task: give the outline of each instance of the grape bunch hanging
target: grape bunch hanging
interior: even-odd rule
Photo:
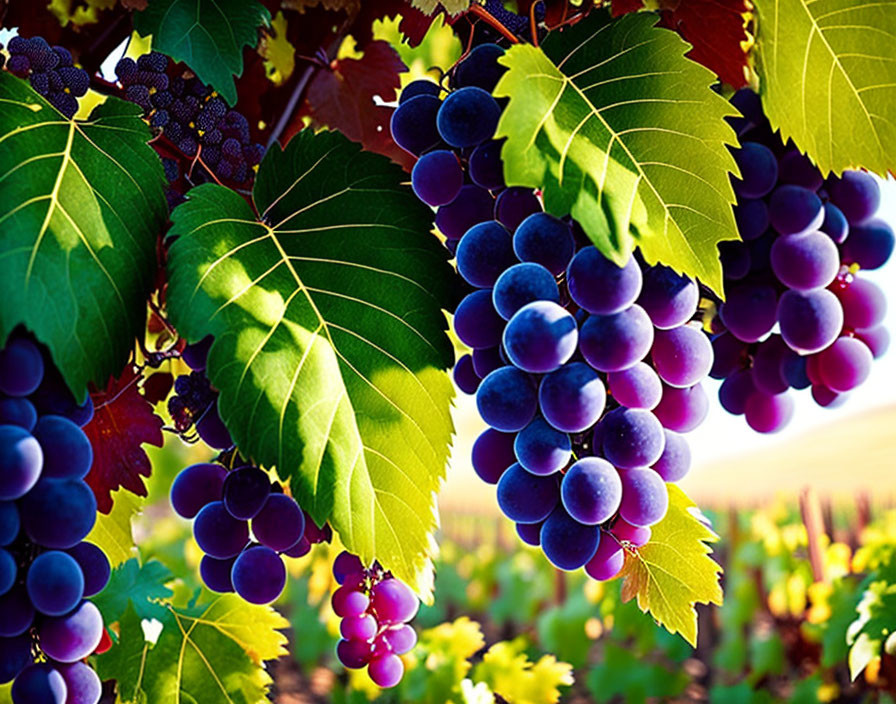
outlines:
[[[437,84],[418,80],[406,88],[391,122],[394,140],[419,158],[410,176],[416,195],[437,210],[435,223],[456,256],[457,269],[469,291],[454,311],[454,331],[474,352],[459,359],[453,372],[459,389],[475,395],[480,414],[490,427],[474,443],[472,463],[481,479],[497,486],[497,503],[526,543],[541,546],[548,559],[561,570],[585,569],[596,580],[612,579],[623,567],[625,546],[642,546],[650,537],[650,526],[664,517],[668,506],[667,481],[679,481],[689,469],[690,452],[683,434],[695,428],[704,419],[709,403],[700,383],[712,365],[712,347],[695,318],[700,295],[696,283],[662,266],[651,266],[631,256],[620,267],[591,245],[576,222],[543,213],[538,196],[530,189],[504,187],[500,142],[493,139],[502,105],[490,95],[505,68],[496,61],[504,51],[495,44],[482,44],[455,68],[445,100]]]
[[[91,400],[77,404],[47,352],[25,335],[13,334],[0,354],[0,683],[13,682],[11,693],[14,704],[61,700],[70,704],[97,704],[101,694],[100,677],[82,660],[110,645],[99,610],[88,598],[102,591],[110,577],[110,563],[100,547],[84,540],[96,521],[97,502],[84,479],[93,464],[93,447],[81,427],[91,420],[94,410]]]
[[[771,131],[755,92],[741,91],[732,100],[745,115],[734,122],[742,144],[735,154],[742,178],[732,181],[739,200],[735,211],[742,242],[725,243],[720,247],[727,295],[712,323],[715,360],[710,375],[723,381],[719,391],[720,404],[731,414],[744,415],[751,428],[766,433],[779,431],[793,416],[793,399],[789,391],[810,388],[813,399],[821,406],[832,407],[843,403],[847,393],[866,381],[873,359],[885,354],[890,338],[882,323],[886,310],[886,297],[875,283],[861,277],[862,270],[876,270],[888,260],[894,249],[894,232],[887,223],[874,217],[881,201],[878,183],[865,172],[853,171],[826,178],[806,157]]]
[[[86,94],[90,82],[87,72],[73,65],[73,58],[68,50],[60,46],[51,46],[41,37],[24,38],[20,36],[14,36],[8,44],[9,58],[6,64],[6,69],[20,78],[27,78],[32,87],[66,117],[71,119],[78,110],[78,98]]]

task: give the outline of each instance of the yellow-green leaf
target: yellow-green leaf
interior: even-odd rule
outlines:
[[[473,677],[475,681],[486,682],[491,690],[514,704],[553,704],[559,701],[561,694],[560,687],[574,684],[571,664],[559,661],[552,655],[544,655],[536,662],[531,662],[525,653],[526,643],[524,639],[518,638],[513,641],[504,641],[494,644],[485,654],[481,663],[476,666]]]
[[[696,603],[722,604],[722,592],[718,577],[723,570],[710,556],[711,550],[708,544],[718,540],[718,536],[690,511],[697,506],[682,490],[673,484],[669,484],[669,509],[663,520],[653,526],[650,540],[643,547],[626,551],[625,562],[621,575],[624,579],[622,590],[623,601],[628,601],[636,597],[639,608],[649,613],[671,633],[680,633],[692,646],[696,646],[697,628]]]
[[[896,168],[896,5],[892,2],[857,2],[853,0],[755,0],[758,14],[756,52],[763,106],[773,128],[780,129],[784,139],[790,138],[826,173],[861,166],[882,175]]]
[[[113,568],[126,562],[130,559],[137,556],[137,550],[132,534],[131,521],[142,509],[145,500],[124,489],[112,492],[113,508],[109,514],[97,513],[97,520],[92,530],[85,540],[94,543],[103,550],[109,559]]]

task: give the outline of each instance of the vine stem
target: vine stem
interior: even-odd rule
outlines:
[[[511,32],[503,25],[483,7],[477,4],[470,4],[469,12],[486,22],[500,33],[513,44],[517,44],[521,41]]]
[[[314,63],[309,63],[296,84],[284,110],[281,114],[266,143],[266,149],[268,149],[274,144],[284,131],[292,116],[300,99],[313,76],[320,67]]]

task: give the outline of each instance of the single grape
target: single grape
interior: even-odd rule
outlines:
[[[691,386],[707,376],[711,368],[713,360],[712,346],[707,336],[699,329],[689,326],[683,326],[666,330],[657,331],[652,349],[652,357],[654,366],[661,379],[670,386],[683,387]]]
[[[515,230],[513,237],[514,252],[520,261],[540,264],[555,276],[565,271],[575,251],[575,242],[571,229],[568,224],[556,217],[542,212],[535,212],[524,219]]]
[[[88,665],[82,661],[69,664],[55,663],[54,667],[61,675],[66,684],[67,696],[64,704],[98,704],[102,694],[102,683],[96,672]]]
[[[371,614],[362,614],[364,615],[353,617],[349,617],[342,620],[340,624],[340,632],[343,638],[350,640],[354,639],[368,641],[373,639],[377,635],[378,625],[376,620]]]
[[[19,532],[20,524],[19,512],[16,504],[12,501],[0,501],[0,545],[7,545],[13,542]]]
[[[543,522],[529,524],[521,523],[515,523],[517,533],[521,540],[525,543],[531,546],[540,546],[540,534],[543,523]]]
[[[269,495],[259,512],[252,520],[251,526],[253,534],[259,542],[275,551],[282,551],[291,547],[300,540],[304,532],[305,526],[304,514],[295,500],[289,496],[274,493]]]
[[[492,92],[499,79],[508,68],[498,63],[498,59],[506,53],[503,48],[493,43],[485,43],[474,47],[463,61],[458,64],[454,73],[454,83],[456,87],[476,86],[490,93]]]
[[[32,431],[37,422],[38,416],[33,404],[29,400],[22,398],[2,398],[0,401],[0,426],[5,425],[12,425],[20,427],[29,432]]]
[[[734,210],[738,231],[743,241],[752,241],[762,236],[768,228],[769,224],[768,208],[764,200],[758,199],[745,199],[740,201]]]
[[[457,263],[458,271],[467,282],[474,286],[482,288],[493,286],[502,272],[515,262],[511,236],[505,227],[497,221],[487,221],[474,226],[463,235],[457,250]]]
[[[372,587],[370,594],[371,606],[380,623],[400,623],[407,622],[413,619],[419,608],[419,600],[412,590],[403,582],[397,579],[392,578],[383,580]]]
[[[622,518],[618,518],[614,523],[610,531],[618,541],[630,543],[634,547],[641,547],[649,541],[651,534],[651,529],[646,526],[636,526],[629,523]]]
[[[843,323],[845,327],[857,330],[871,328],[881,323],[886,315],[887,303],[886,297],[882,290],[874,283],[865,279],[856,278],[845,288],[835,288],[835,293],[842,307],[843,313]]]
[[[668,492],[661,476],[652,469],[644,468],[635,468],[621,472],[622,486],[622,499],[619,511],[621,517],[627,522],[635,526],[649,526],[655,524],[665,516],[668,506]]]
[[[368,668],[368,673],[375,684],[380,687],[385,688],[389,688],[393,687],[399,683],[404,673],[404,665],[401,659],[395,654],[389,653],[371,659]]]
[[[775,395],[769,395],[760,391],[755,391],[747,400],[745,408],[745,416],[748,424],[753,430],[763,433],[774,433],[786,426],[793,414],[793,400],[790,395],[784,393]]]
[[[500,344],[505,322],[498,314],[493,306],[491,290],[479,290],[467,295],[458,305],[454,314],[454,330],[460,340],[465,344],[475,349],[493,347]]]
[[[769,218],[772,226],[782,235],[788,235],[817,230],[824,221],[824,210],[821,201],[814,191],[795,185],[783,185],[776,188],[769,200]]]
[[[89,440],[80,427],[67,418],[60,416],[49,415],[41,417],[32,433],[41,445],[43,457],[42,477],[66,479],[82,479],[89,471],[93,461],[93,451]]]
[[[5,638],[14,637],[26,632],[33,623],[35,612],[24,585],[18,584],[4,594],[0,595],[0,637]]]
[[[421,94],[406,101],[399,106],[392,115],[390,126],[392,136],[395,142],[402,148],[415,155],[420,155],[425,151],[439,144],[441,140],[437,126],[437,117],[442,103],[436,96]]]
[[[811,388],[811,394],[814,401],[820,406],[828,408],[836,408],[840,406],[846,401],[847,395],[832,390],[822,384],[813,384]]]
[[[665,428],[682,433],[691,431],[701,424],[708,412],[708,398],[701,384],[697,384],[689,388],[678,388],[664,385],[662,397],[659,404],[653,410],[654,414]]]
[[[747,198],[760,198],[768,194],[776,184],[778,173],[778,165],[774,153],[764,145],[756,142],[744,141],[739,150],[734,150],[734,157],[740,171],[740,178],[734,180],[734,187],[738,195]]]
[[[410,99],[419,95],[428,95],[438,97],[441,91],[440,85],[428,79],[419,79],[411,82],[402,89],[399,98],[399,106],[405,103]]]
[[[50,663],[36,663],[28,666],[21,671],[14,681],[10,692],[13,704],[66,704],[68,693],[65,681],[60,673]]]
[[[107,556],[98,546],[88,542],[81,542],[65,551],[78,563],[84,578],[84,587],[83,594],[85,598],[93,596],[101,592],[109,581],[111,574],[111,566]]]
[[[542,209],[541,204],[531,188],[517,187],[510,187],[505,189],[497,196],[494,206],[494,218],[501,223],[511,231],[515,231],[524,220],[533,214],[539,213]]]
[[[472,465],[477,475],[485,482],[489,484],[496,484],[506,469],[516,462],[515,451],[515,435],[490,428],[480,434],[473,445],[471,456]]]
[[[303,535],[303,537],[293,546],[281,552],[282,555],[294,558],[298,558],[302,557],[310,552],[312,544],[307,535]],[[306,526],[309,519],[306,516]]]
[[[202,440],[210,447],[221,450],[229,448],[233,446],[233,441],[229,432],[220,417],[216,403],[212,403],[205,411],[196,423],[196,430]]]
[[[5,684],[12,681],[19,673],[32,663],[30,634],[24,634],[14,637],[0,639],[0,684]]]
[[[493,220],[495,200],[488,191],[476,185],[469,184],[462,187],[456,198],[449,203],[438,208],[435,219],[436,228],[449,240],[459,240],[473,225]]]
[[[42,479],[20,502],[20,513],[24,529],[32,541],[44,547],[56,549],[64,549],[71,548],[83,539],[91,530],[96,520],[97,504],[93,493],[89,486],[81,480]],[[52,516],[53,520],[47,520],[47,516]]]
[[[831,200],[843,213],[851,226],[862,224],[876,212],[880,204],[880,189],[877,183],[871,175],[860,171],[844,171],[840,178],[832,177],[829,181],[827,187]]]
[[[496,280],[492,294],[494,306],[499,315],[506,320],[510,320],[518,310],[529,303],[540,300],[558,302],[560,298],[559,289],[553,275],[544,267],[538,264],[528,262],[513,265],[506,269]]]
[[[227,510],[222,501],[214,501],[202,508],[196,516],[193,527],[194,536],[199,546],[203,552],[218,559],[226,559],[237,556],[245,547],[249,541],[248,522],[235,519]]]
[[[221,465],[209,463],[202,463],[189,466],[179,473],[172,484],[170,495],[171,506],[177,514],[184,518],[190,519],[195,517],[204,506],[221,498],[227,473],[226,469]]]
[[[699,288],[693,279],[678,274],[672,269],[662,265],[647,268],[643,273],[642,288],[637,300],[638,304],[643,308],[655,326],[660,329],[674,328],[689,321],[696,313],[699,296]]]
[[[746,361],[747,345],[728,332],[724,332],[712,338],[713,362],[708,375],[715,379],[725,379],[737,370],[743,368]]]
[[[615,314],[589,316],[582,326],[580,337],[580,350],[586,361],[598,371],[615,372],[630,368],[645,357],[654,341],[654,328],[646,312],[638,304],[633,304],[627,308]]]
[[[405,624],[391,627],[384,630],[381,637],[386,643],[391,651],[398,655],[404,654],[413,649],[417,641],[417,634],[412,626]]]
[[[336,649],[337,657],[344,666],[351,669],[360,669],[367,665],[370,661],[372,654],[372,648],[370,642],[359,640],[350,640],[341,639],[337,644]]]
[[[617,470],[607,461],[598,457],[584,457],[573,464],[565,474],[561,483],[561,499],[564,507],[571,517],[580,523],[588,525],[597,525],[605,522],[615,514],[619,507],[622,496],[622,484]]]
[[[527,374],[512,366],[505,366],[491,373],[482,381],[476,395],[477,406],[481,417],[489,425],[498,430],[505,432],[519,432],[534,418],[538,403],[536,388]]]
[[[720,316],[723,323],[730,333],[743,342],[756,342],[768,333],[773,328],[776,321],[776,308],[778,301],[775,289],[769,285],[754,283],[747,283],[735,287],[728,291],[726,299],[720,308]]]
[[[576,433],[583,432],[597,422],[604,410],[606,402],[606,393],[605,388],[598,374],[587,365],[581,362],[572,362],[543,377],[539,388],[538,399],[540,409],[546,421],[561,432]]]
[[[505,186],[503,174],[503,163],[501,157],[501,151],[504,141],[491,140],[477,146],[470,155],[468,162],[468,171],[472,181],[483,188],[490,190],[498,190]]]
[[[344,618],[359,616],[366,612],[370,604],[370,598],[364,593],[346,585],[341,587],[334,592],[331,601],[332,607],[337,616]]]
[[[456,385],[463,393],[470,394],[475,394],[481,380],[474,368],[472,355],[466,354],[457,360],[453,370],[453,378]]]
[[[453,152],[448,150],[435,150],[420,157],[413,168],[411,176],[412,187],[416,195],[424,202],[432,206],[438,206],[448,204],[458,195],[463,184],[464,176],[462,168],[457,158]]]
[[[663,432],[665,437],[664,448],[660,457],[653,465],[653,469],[667,482],[678,482],[687,474],[691,463],[691,454],[687,440],[680,434],[664,428]]]
[[[575,351],[578,341],[578,328],[572,315],[555,302],[540,300],[527,304],[518,310],[509,321],[503,333],[503,345],[509,360],[518,368],[531,373],[549,373],[559,368],[568,361]]]
[[[812,191],[816,191],[822,186],[824,179],[819,171],[808,158],[796,149],[790,149],[778,158],[778,179],[779,183],[799,185]]]
[[[0,352],[0,392],[9,396],[18,397],[24,397],[34,392],[40,384],[44,375],[44,361],[38,348],[30,339],[19,337],[8,340],[5,347]]]
[[[569,571],[581,568],[595,555],[600,539],[600,529],[594,525],[584,525],[576,520],[561,506],[557,506],[544,523],[541,533],[541,546],[545,555],[552,564],[559,569]]]
[[[725,379],[719,389],[719,402],[725,410],[733,415],[742,415],[745,411],[747,399],[755,392],[752,373],[750,369],[742,369],[735,372]]]
[[[602,532],[597,549],[594,555],[585,565],[585,572],[595,580],[604,581],[614,578],[622,569],[624,562],[624,549],[610,533]]]
[[[846,263],[856,263],[863,269],[878,269],[890,259],[896,245],[896,237],[888,222],[875,218],[853,227],[849,231],[849,237],[843,246],[843,258]]]
[[[801,234],[779,237],[774,243],[771,249],[771,268],[780,282],[792,289],[803,290],[825,287],[833,281],[840,267],[840,255],[836,245],[830,237],[819,231],[812,231]]]
[[[739,241],[725,241],[718,244],[719,257],[723,270],[725,278],[730,281],[734,281],[743,279],[751,272],[752,262],[751,248],[746,243]]]
[[[538,523],[547,518],[557,505],[560,499],[558,482],[555,476],[536,476],[522,468],[519,464],[514,464],[505,471],[497,485],[497,501],[501,510],[509,519],[519,523]]]
[[[606,415],[601,421],[601,433],[603,454],[612,464],[621,469],[650,466],[659,459],[663,451],[664,445],[663,426],[652,412],[642,409],[619,408]]]
[[[500,345],[492,347],[474,349],[471,356],[473,370],[480,379],[483,378],[493,371],[505,365],[506,363],[502,356]]]
[[[783,362],[790,354],[794,354],[779,335],[773,334],[759,344],[753,356],[753,364],[752,371],[753,383],[756,389],[769,395],[775,395],[785,392],[789,386],[783,375]]]
[[[228,593],[234,591],[231,575],[234,563],[237,558],[220,559],[214,558],[208,555],[204,555],[201,560],[199,566],[201,578],[206,587],[212,591],[220,593]]]
[[[347,576],[353,574],[357,574],[363,572],[364,566],[359,557],[347,551],[343,551],[335,558],[332,569],[335,580],[340,585],[344,584]]]
[[[282,559],[274,550],[262,545],[246,549],[237,557],[232,566],[231,579],[235,592],[252,604],[268,604],[277,599],[285,588],[286,580],[286,570]]]
[[[824,203],[824,219],[822,224],[819,229],[830,237],[836,244],[841,245],[845,242],[850,232],[849,224],[844,214],[832,203],[829,201]]]
[[[1,425],[0,430],[0,500],[11,500],[20,498],[32,489],[40,477],[43,464],[43,453],[37,440],[21,427],[12,425]]]
[[[270,493],[271,484],[267,474],[259,468],[248,466],[229,472],[223,484],[222,494],[225,507],[234,518],[244,520],[255,518],[264,505]]]
[[[825,289],[818,289],[805,292],[789,290],[782,295],[777,308],[777,313],[782,337],[791,349],[801,353],[811,353],[819,351],[830,345],[840,332],[844,322],[844,310],[836,295]]]
[[[520,465],[525,469],[536,475],[548,475],[558,471],[567,465],[572,455],[571,443],[568,435],[553,428],[541,417],[534,419],[531,423],[518,433],[514,442],[513,447],[516,458]]]
[[[639,362],[629,368],[622,371],[612,372],[607,375],[608,384],[611,396],[621,405],[630,408],[653,409],[660,401],[662,394],[662,384],[654,369],[644,362]]]
[[[73,611],[63,616],[44,619],[39,628],[41,648],[48,657],[64,663],[70,663],[84,658],[95,650],[101,639],[103,631],[103,619],[97,607],[91,601],[83,601]]]
[[[642,276],[640,268],[634,258],[630,258],[624,267],[620,267],[612,261],[604,257],[596,247],[588,246],[580,250],[572,259],[567,270],[567,279],[570,295],[577,304],[592,314],[609,315],[620,312],[630,306],[639,296],[642,284]]]
[[[475,146],[491,138],[497,125],[501,112],[499,105],[489,93],[479,87],[469,86],[457,90],[449,94],[442,103],[437,116],[437,128],[442,139],[453,147],[462,148]],[[405,105],[412,105],[411,100]]]
[[[781,365],[781,372],[788,386],[797,389],[802,389],[807,388],[811,385],[811,381],[808,377],[807,368],[807,359],[790,350]]]
[[[890,341],[890,336],[886,326],[879,325],[874,327],[856,332],[856,337],[867,345],[875,359],[879,358],[885,354],[889,347]],[[2,518],[0,518],[0,526],[2,526]],[[0,528],[0,536],[4,532]],[[0,504],[0,509],[2,509],[2,504]],[[0,540],[1,545],[3,540]]]
[[[822,381],[829,389],[841,393],[847,392],[858,386],[866,380],[870,372],[873,356],[870,349],[859,339],[844,336],[839,338],[830,346],[818,354],[819,369]]]

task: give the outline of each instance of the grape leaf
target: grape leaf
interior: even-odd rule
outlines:
[[[534,662],[530,661],[526,653],[527,644],[525,638],[517,638],[512,641],[495,642],[483,656],[482,661],[476,665],[473,676],[474,680],[486,683],[492,691],[500,695],[507,701],[529,704],[553,704],[559,701],[561,693],[559,687],[570,686],[574,683],[572,665],[558,660],[554,655],[544,655]]]
[[[735,142],[734,133],[722,119],[737,112],[708,86],[714,80],[710,71],[682,57],[687,45],[672,32],[652,26],[657,18],[649,13],[633,13],[612,21],[604,10],[565,30],[548,35],[542,50],[523,44],[512,47],[500,61],[510,67],[497,86],[494,94],[511,98],[499,122],[496,137],[508,137],[502,151],[507,184],[542,188],[547,211],[560,215],[571,213],[605,255],[622,264],[636,244],[649,262],[659,261],[697,278],[721,295],[722,277],[716,244],[738,237],[731,204],[735,201],[728,174],[737,168],[726,146]]]
[[[117,679],[120,699],[124,702],[175,702],[188,701],[194,704],[255,704],[263,699],[270,679],[260,663],[260,659],[272,659],[284,654],[286,638],[275,630],[287,627],[288,622],[268,607],[250,605],[233,594],[218,597],[209,603],[181,609],[167,605],[161,621],[163,629],[154,645],[145,640],[140,617],[131,603],[121,619],[119,643],[97,658],[97,670],[101,677]],[[235,636],[234,623],[239,627]]]
[[[308,89],[307,102],[314,125],[337,130],[353,141],[360,142],[367,150],[388,156],[409,171],[415,162],[415,157],[399,147],[391,137],[390,122],[394,107],[375,103],[375,96],[386,102],[394,102],[400,83],[399,74],[407,69],[395,50],[386,41],[376,40],[367,44],[361,58],[346,58],[334,60],[328,69],[318,72]],[[303,115],[301,113],[286,134],[290,135],[303,128]]]
[[[108,584],[103,591],[92,599],[101,612],[105,623],[113,623],[122,617],[130,600],[140,619],[164,618],[168,608],[161,602],[172,596],[173,591],[164,585],[175,577],[173,573],[162,563],[157,560],[149,560],[141,566],[136,558],[131,558],[113,570]]]
[[[159,447],[163,446],[162,419],[154,413],[152,405],[141,394],[136,383],[140,377],[129,363],[119,379],[111,378],[105,389],[92,394],[95,410],[94,418],[83,428],[93,446],[94,460],[86,479],[97,499],[98,509],[104,513],[109,513],[113,506],[111,492],[122,486],[133,494],[145,497],[148,493],[140,476],[149,477],[151,473],[151,463],[141,445],[146,443]]]
[[[208,365],[210,380],[220,390],[219,411],[241,451],[266,466],[276,466],[282,477],[290,477],[294,494],[319,525],[329,519],[347,547],[368,562],[375,557],[425,596],[431,585],[428,554],[437,517],[433,494],[442,480],[452,428],[449,410],[453,387],[444,371],[454,360],[442,309],[454,301],[447,253],[430,233],[432,214],[402,182],[402,171],[384,157],[366,152],[337,132],[303,130],[284,149],[270,149],[260,167],[252,197],[260,219],[237,193],[211,184],[195,188],[173,214],[175,240],[170,249],[168,304],[175,327],[191,341],[214,334]]]
[[[866,580],[864,592],[856,608],[857,617],[850,625],[847,631],[847,642],[850,646],[848,658],[851,679],[855,679],[868,665],[873,659],[881,657],[884,642],[896,629],[896,583],[892,583],[885,579]]]
[[[432,15],[441,6],[450,15],[454,15],[468,10],[471,4],[471,0],[409,0],[409,4],[415,9],[420,11],[427,15]]]
[[[746,28],[749,13],[752,7],[746,0],[660,0],[659,4],[661,21],[660,25],[676,31],[693,46],[686,56],[710,69],[725,82],[737,89],[746,85],[749,68],[749,52],[752,42]],[[615,0],[612,5],[613,17],[645,8],[642,0]]]
[[[100,547],[108,557],[113,568],[124,563],[136,555],[137,551],[131,528],[131,521],[142,509],[144,500],[123,489],[113,493],[112,506],[111,512],[107,514],[97,513],[96,523],[85,540],[93,543]]]
[[[271,19],[269,11],[256,0],[152,0],[145,10],[134,15],[134,27],[143,37],[151,33],[154,49],[188,65],[203,82],[214,87],[230,105],[235,105],[237,97],[233,76],[241,74],[243,68],[242,49],[244,45],[255,46],[258,41],[258,28],[269,23]]]
[[[780,129],[784,140],[789,138],[816,163],[824,173],[862,166],[881,175],[896,168],[896,13],[891,2],[854,2],[850,0],[756,0],[758,14],[757,61],[763,106],[773,128]]]
[[[0,203],[2,277],[0,281],[0,344],[20,322],[32,330],[50,349],[55,362],[79,403],[85,399],[88,381],[103,383],[122,369],[145,322],[145,298],[152,285],[156,266],[155,244],[167,218],[163,169],[157,154],[145,143],[152,137],[137,106],[111,97],[95,108],[86,122],[67,120],[26,83],[6,72],[0,72]]]
[[[637,597],[637,604],[642,611],[648,612],[671,633],[680,633],[692,646],[696,646],[697,618],[694,606],[697,602],[722,605],[722,593],[718,578],[722,569],[710,556],[711,550],[707,543],[718,541],[718,536],[689,511],[697,505],[675,484],[668,484],[669,496],[669,509],[663,520],[653,526],[650,541],[640,548],[626,550],[624,566],[620,574],[624,579],[621,597],[625,602]]]

